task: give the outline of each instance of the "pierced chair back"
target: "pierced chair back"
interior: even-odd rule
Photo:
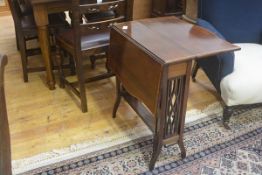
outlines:
[[[99,3],[97,3],[97,0],[72,0],[72,13],[73,19],[72,17],[74,31],[75,47],[75,52],[79,52],[83,50],[91,50],[94,48],[102,48],[109,45],[109,34],[110,28],[114,23],[126,21],[128,19],[126,11],[127,5],[127,0],[103,0]],[[81,40],[82,36],[86,36],[87,35],[96,35],[99,37],[104,36],[108,42],[104,42],[102,43],[98,42],[95,47],[93,44],[88,47],[81,47]],[[115,15],[111,15],[110,18],[99,18],[94,20],[86,18],[93,14],[97,15],[105,13],[109,13],[110,12]],[[94,38],[89,38],[93,41],[97,39]],[[98,36],[97,34],[102,34]]]
[[[7,115],[6,103],[5,99],[4,80],[4,68],[7,63],[7,57],[0,54],[0,174],[3,175],[10,175],[12,174],[11,169],[11,155],[10,138],[9,127]]]

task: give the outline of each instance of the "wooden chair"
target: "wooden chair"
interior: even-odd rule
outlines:
[[[12,174],[11,167],[11,154],[10,137],[8,120],[7,113],[5,97],[4,84],[4,68],[7,63],[7,57],[0,54],[0,174],[3,175],[10,175]]]
[[[41,52],[40,48],[36,48],[30,49],[28,48],[26,43],[30,40],[37,39],[38,37],[37,28],[34,19],[34,17],[30,8],[29,1],[23,0],[8,0],[13,18],[14,20],[16,35],[17,41],[17,47],[20,51],[23,71],[23,76],[24,82],[28,82],[28,73],[31,72],[44,71],[46,67],[28,67],[28,57],[36,55],[39,55]],[[63,28],[69,25],[68,24],[65,20],[64,20],[58,16],[54,16],[50,19],[51,27],[50,25],[50,30],[51,36],[54,36],[54,34],[58,28]]]
[[[76,95],[80,98],[82,112],[87,112],[87,102],[85,90],[85,83],[103,79],[112,76],[112,73],[107,69],[108,71],[100,75],[93,77],[86,78],[84,75],[83,64],[83,58],[88,58],[91,56],[102,53],[106,53],[109,45],[109,37],[110,27],[115,23],[130,20],[132,15],[133,0],[107,0],[106,2],[98,3],[97,4],[97,0],[72,0],[72,14],[73,28],[65,32],[58,34],[56,38],[57,50],[56,57],[57,63],[59,66],[60,83],[60,87],[64,88],[66,84],[72,91]],[[64,72],[62,68],[63,59],[63,55],[60,54],[62,49],[64,50],[73,56],[75,63],[77,78],[77,82],[69,82],[66,78]],[[85,18],[82,23],[83,14],[87,17],[87,14],[102,13],[109,11],[114,11],[115,15],[111,18],[107,19],[101,18],[96,18],[96,20],[88,20]],[[79,85],[79,90],[74,86]]]

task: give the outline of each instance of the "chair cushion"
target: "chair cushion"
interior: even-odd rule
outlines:
[[[221,94],[222,98],[227,105],[231,106],[243,104],[253,104],[262,102],[262,81],[261,77],[262,73],[262,45],[254,44],[243,43],[241,44],[235,44],[242,48],[240,51],[235,52],[235,58],[234,71],[230,74],[223,78],[220,85],[221,89]]]
[[[220,83],[222,79],[223,78],[229,74],[233,72],[234,64],[234,52],[226,52],[228,53],[224,53],[206,58],[205,59],[201,59],[197,61],[198,65],[202,68],[209,79],[217,90],[219,93],[220,91]],[[220,34],[213,25],[206,21],[201,19],[198,19],[196,24],[212,32],[219,37],[223,39],[225,39],[221,33]]]
[[[92,34],[87,34],[82,36],[81,39],[81,48],[82,50],[86,50],[109,45],[109,40],[110,36],[109,31],[105,31],[101,32]],[[57,38],[59,40],[65,41],[66,42],[71,45],[75,44],[74,43],[74,33],[72,29],[68,30],[59,34]]]

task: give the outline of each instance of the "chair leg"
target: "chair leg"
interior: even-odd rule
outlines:
[[[16,44],[17,50],[20,50],[19,45],[19,38],[16,30],[18,29],[15,29],[16,40]]]
[[[23,72],[23,76],[24,82],[28,82],[28,78],[27,63],[26,47],[26,45],[25,38],[20,34],[18,34],[19,47],[20,49],[21,59]]]
[[[70,71],[71,75],[75,75],[76,73],[74,61],[72,56],[69,55],[68,58],[69,59]]]
[[[87,112],[88,108],[87,110],[87,102],[85,88],[85,79],[83,73],[83,66],[81,58],[74,57],[76,58],[76,70],[79,86],[80,99],[81,105],[81,109],[83,113]]]
[[[228,107],[230,106],[225,106],[223,110],[223,124],[226,129],[231,129],[228,124],[229,124],[230,118],[232,116],[233,112],[232,108]]]
[[[116,113],[118,109],[119,105],[121,101],[121,96],[122,98],[121,93],[121,85],[119,80],[118,79],[117,77],[116,80],[116,98],[113,110],[112,117],[115,118],[116,117]]]
[[[106,53],[106,62],[105,67],[108,73],[111,73],[112,72],[109,65],[108,54],[107,50]]]
[[[61,56],[61,49],[59,45],[56,45],[56,58],[55,60],[58,67],[59,78],[60,86],[59,84],[60,88],[64,88],[65,87],[64,80],[64,75],[62,65],[63,67],[63,56]]]
[[[196,63],[198,62],[195,62],[192,69],[192,74],[191,74],[193,82],[197,81],[196,80],[195,78],[197,74],[199,68],[200,68],[198,64]]]
[[[93,55],[90,56],[91,68],[94,69],[96,68],[96,57]]]

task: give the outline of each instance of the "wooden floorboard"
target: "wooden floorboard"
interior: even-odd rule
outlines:
[[[61,148],[91,139],[105,137],[109,136],[115,133],[124,132],[128,129],[135,127],[138,123],[142,122],[131,108],[125,103],[121,103],[120,108],[116,119],[111,119],[111,114],[115,97],[115,83],[113,78],[89,84],[86,87],[89,112],[84,114],[80,110],[76,103],[67,91],[56,86],[56,90],[50,91],[45,85],[45,72],[33,73],[29,74],[29,83],[24,83],[22,79],[22,70],[19,52],[16,49],[14,29],[13,22],[11,16],[0,17],[0,52],[8,55],[9,62],[6,71],[5,79],[7,104],[10,127],[12,148],[12,159],[19,159],[55,149]],[[197,78],[200,82],[196,83],[191,83],[188,106],[188,110],[193,109],[202,109],[217,100],[214,94],[214,90],[201,71]],[[41,57],[35,57],[35,60],[41,60]]]

